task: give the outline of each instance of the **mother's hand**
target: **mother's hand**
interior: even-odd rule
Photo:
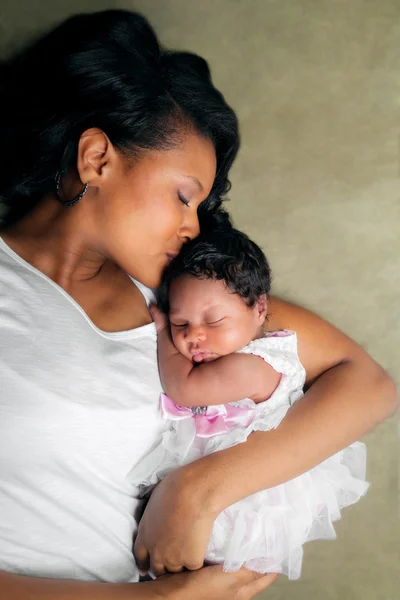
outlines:
[[[277,574],[260,575],[243,568],[236,572],[224,573],[221,566],[210,566],[197,571],[164,576],[152,583],[154,589],[158,588],[159,596],[168,600],[222,600],[250,600],[270,586],[277,578]]]
[[[144,573],[150,569],[156,576],[160,576],[167,572],[176,573],[184,569],[195,570],[199,569],[203,566],[214,521],[217,517],[208,506],[203,494],[187,480],[185,467],[173,471],[162,480],[153,491],[139,525],[138,533],[134,546],[134,553],[139,569]]]

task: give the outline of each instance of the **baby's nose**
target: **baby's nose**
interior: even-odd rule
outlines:
[[[194,326],[192,325],[188,327],[186,336],[188,341],[194,342],[203,341],[204,341],[205,337],[205,333],[203,328],[199,326]]]

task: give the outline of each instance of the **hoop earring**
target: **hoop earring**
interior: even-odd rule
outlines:
[[[67,201],[62,200],[60,196],[60,186],[61,182],[62,172],[58,172],[55,178],[56,188],[56,192],[58,200],[60,201],[63,206],[68,207],[74,206],[76,204],[83,198],[86,193],[88,188],[88,184],[87,182],[85,183],[83,191],[78,195],[71,200]]]

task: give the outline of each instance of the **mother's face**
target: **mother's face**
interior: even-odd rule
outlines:
[[[132,276],[147,286],[155,288],[159,285],[163,271],[170,259],[178,253],[185,242],[197,236],[199,232],[197,210],[200,204],[210,193],[216,173],[216,159],[214,147],[211,141],[193,133],[187,135],[181,143],[172,149],[160,151],[146,151],[133,165],[120,155],[119,162],[103,191],[106,200],[97,205],[96,219],[107,254],[122,268]]]

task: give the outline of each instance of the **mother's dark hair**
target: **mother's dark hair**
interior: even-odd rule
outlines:
[[[8,220],[15,220],[32,207],[45,193],[54,190],[54,179],[58,171],[67,171],[76,165],[77,145],[82,132],[94,126],[103,130],[117,149],[130,157],[142,149],[167,149],[177,142],[182,126],[193,127],[202,135],[212,140],[217,154],[217,173],[212,192],[199,211],[204,222],[221,205],[221,198],[229,189],[228,173],[239,147],[237,119],[219,91],[213,86],[207,62],[195,54],[177,51],[167,51],[161,47],[153,30],[145,18],[136,13],[122,10],[110,10],[96,13],[73,16],[17,55],[0,65],[0,138],[3,150],[0,165],[0,201],[11,206]]]

